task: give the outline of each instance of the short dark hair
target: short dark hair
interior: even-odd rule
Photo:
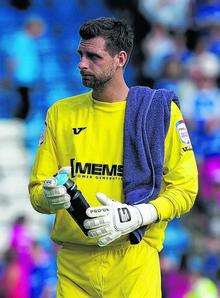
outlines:
[[[131,25],[124,19],[119,19],[106,17],[103,17],[91,20],[90,20],[85,23],[80,27],[79,32],[81,38],[86,40],[97,37],[101,37],[105,39],[106,43],[106,49],[108,50],[109,54],[113,56],[121,51],[125,51],[129,57],[131,53],[133,48],[134,38],[134,34]]]

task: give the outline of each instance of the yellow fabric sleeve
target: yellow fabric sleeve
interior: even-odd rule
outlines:
[[[179,109],[175,103],[172,103],[171,110],[171,117],[170,124],[165,142],[165,151],[164,174],[163,179],[164,181],[162,189],[159,196],[151,202],[157,210],[160,221],[167,221],[172,219],[175,217],[179,217],[190,210],[195,200],[198,190],[198,177],[197,166],[191,144],[186,144],[183,136],[181,138],[181,133],[178,129],[178,123],[183,122],[183,118]]]
[[[39,212],[49,214],[50,212],[48,202],[44,199],[42,186],[44,181],[49,178],[53,176],[58,170],[58,160],[56,151],[55,138],[53,133],[52,124],[50,118],[51,109],[49,109],[47,115],[45,125],[46,125],[44,134],[42,142],[39,146],[36,156],[33,168],[30,179],[29,188],[30,197],[31,203],[34,209]]]

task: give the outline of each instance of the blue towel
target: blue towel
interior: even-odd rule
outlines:
[[[133,205],[138,204],[145,203],[154,198],[159,194],[161,187],[163,173],[164,155],[164,141],[169,127],[170,119],[170,112],[172,99],[179,107],[178,99],[174,92],[163,89],[153,89],[141,86],[130,87],[127,99],[126,105],[124,131],[123,180],[123,187],[125,199],[125,203]],[[142,227],[129,234],[132,245],[140,242],[145,232],[146,227]]]

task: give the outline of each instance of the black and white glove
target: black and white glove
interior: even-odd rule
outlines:
[[[61,185],[57,185],[57,180],[53,177],[54,178],[50,178],[44,181],[43,187],[44,197],[48,202],[48,203],[50,210],[51,213],[55,213],[58,210],[63,209],[67,209],[69,208],[71,204],[70,202],[70,198],[69,194],[68,194],[65,186]],[[61,171],[66,168],[63,168],[59,171]]]
[[[101,193],[97,193],[96,197],[103,206],[97,207],[91,207],[86,210],[87,217],[91,218],[84,221],[84,226],[88,231],[88,236],[92,238],[98,238],[97,244],[100,246],[105,246],[115,240],[121,236],[129,233],[133,231],[142,226],[149,225],[157,220],[158,216],[156,209],[152,204],[147,204],[129,205],[118,202],[108,198],[105,194]]]

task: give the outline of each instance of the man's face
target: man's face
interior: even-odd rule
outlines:
[[[34,37],[36,37],[36,38],[41,36],[44,32],[44,28],[43,23],[42,23],[39,21],[33,21],[29,23],[27,27],[28,28],[28,32]]]
[[[105,40],[101,37],[97,37],[87,40],[82,39],[79,45],[78,52],[80,56],[79,68],[82,78],[82,82],[84,86],[89,87],[94,89],[101,88],[109,81],[113,78],[118,65],[117,54],[113,57],[109,54],[105,46]]]

